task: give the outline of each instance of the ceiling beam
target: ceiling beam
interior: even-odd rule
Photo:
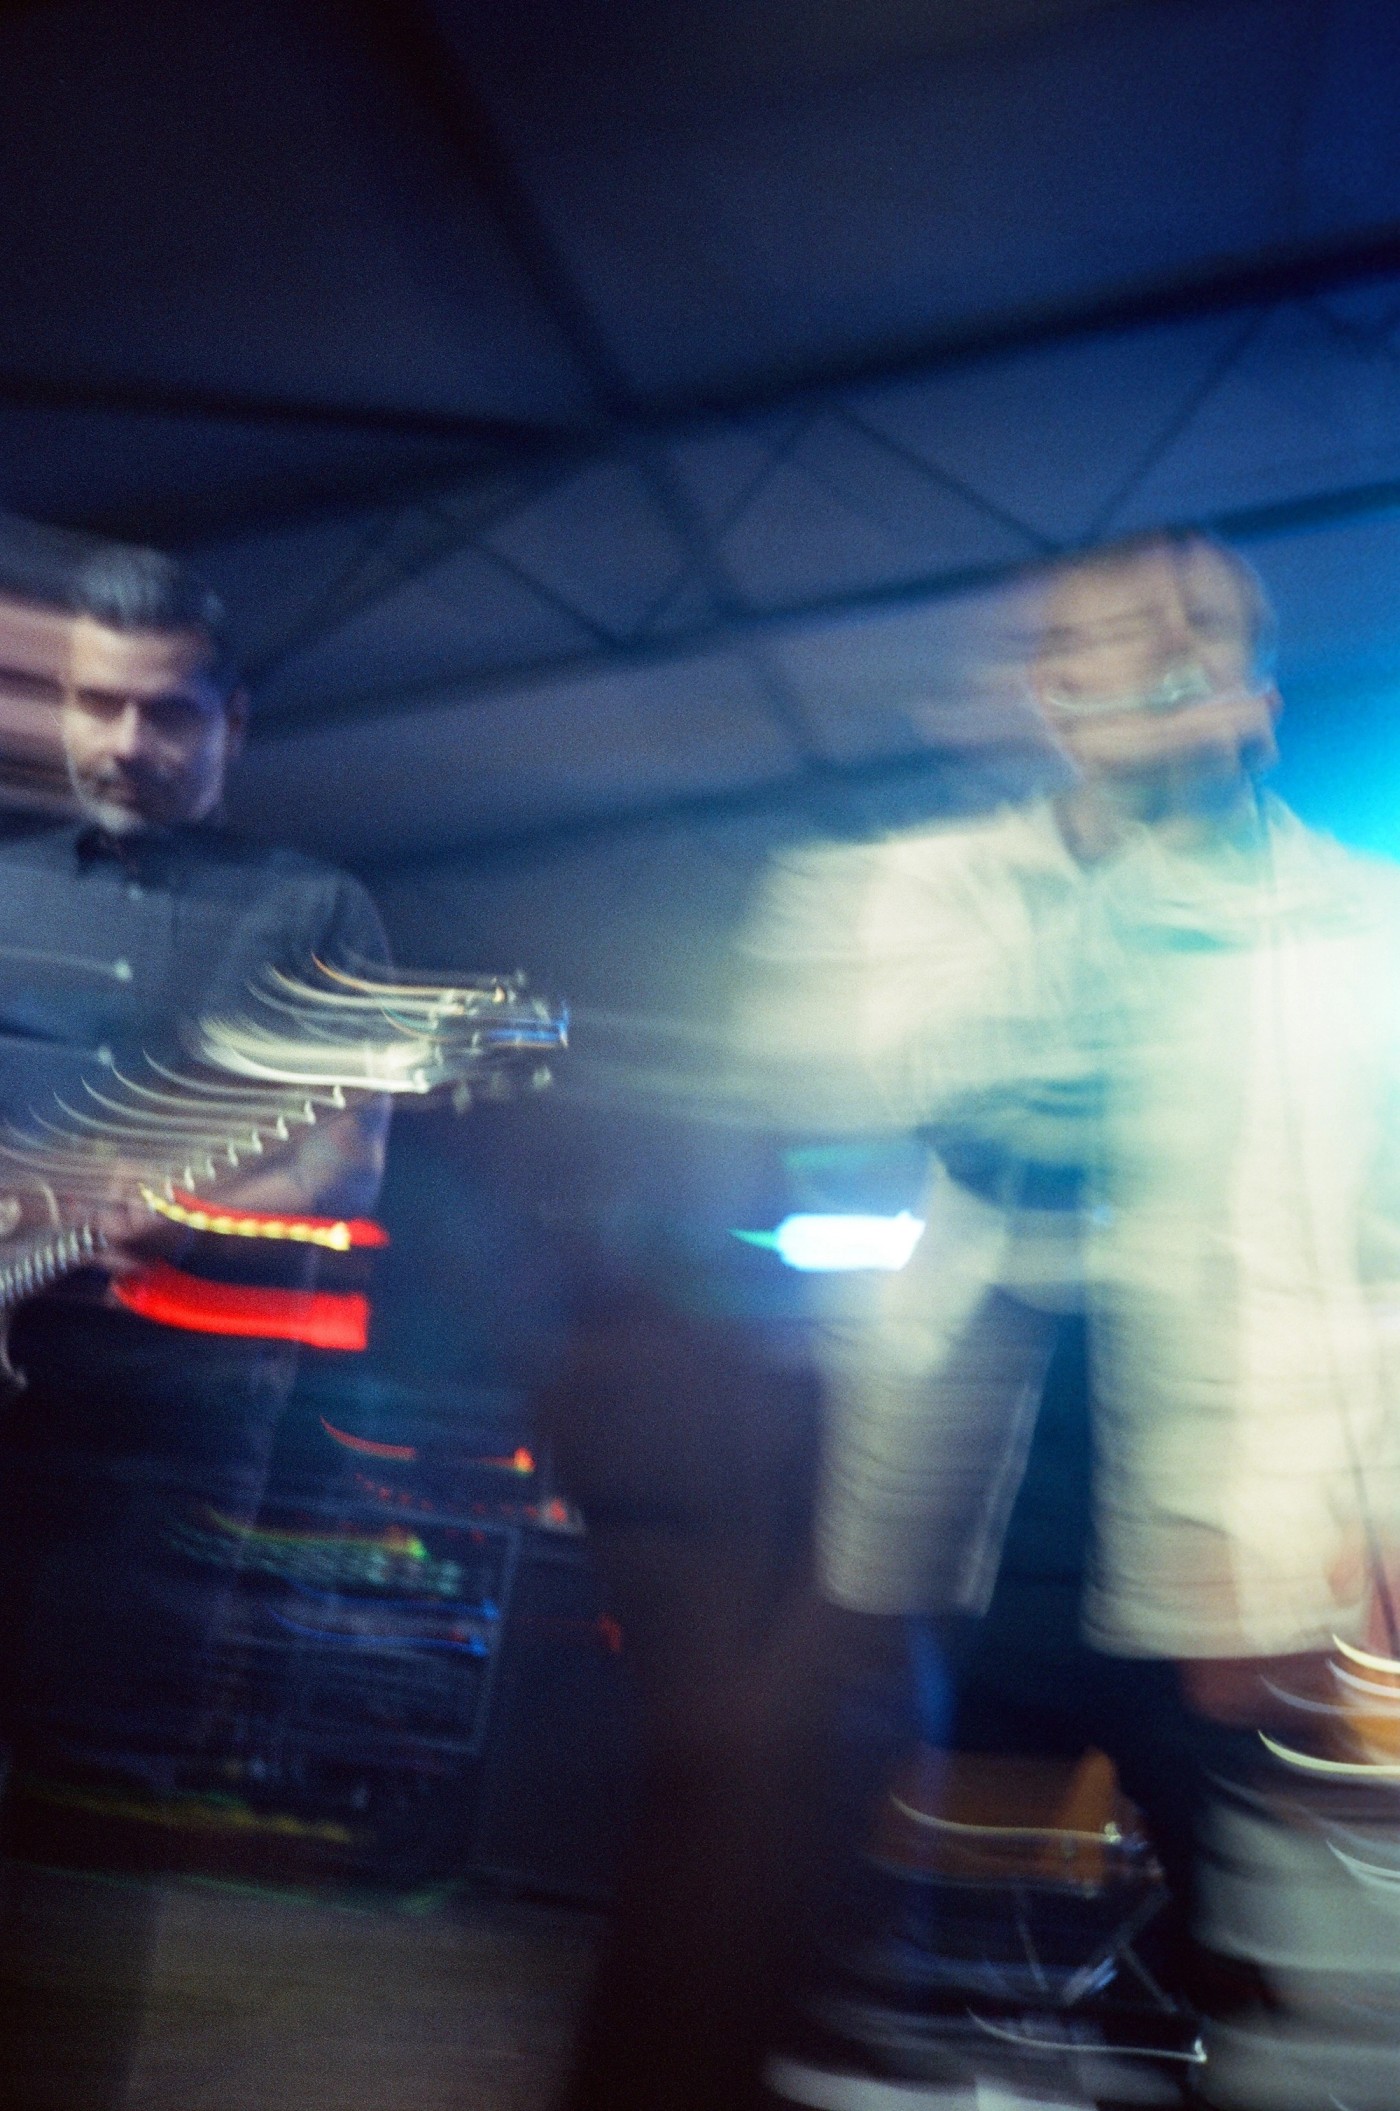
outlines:
[[[354,404],[308,398],[237,392],[134,376],[45,372],[0,365],[0,406],[88,414],[119,414],[278,432],[339,434],[351,438],[378,436],[433,440],[479,448],[483,457],[576,443],[587,428],[487,417],[472,413],[383,404]]]
[[[476,196],[492,216],[520,272],[571,355],[596,408],[596,418],[610,427],[636,416],[639,409],[587,303],[516,168],[486,98],[479,91],[454,41],[446,34],[430,0],[355,0],[353,10],[380,77],[396,78],[420,119],[432,123]]]
[[[1053,756],[1028,742],[982,748],[927,748],[856,764],[822,763],[735,788],[678,794],[604,810],[553,817],[374,859],[348,860],[364,878],[379,881],[452,863],[479,865],[527,859],[597,841],[668,827],[770,814],[811,817],[828,833],[850,832],[862,825],[861,800],[902,793],[909,813],[946,814],[952,809],[947,787],[976,778],[981,764],[983,783],[994,775],[1009,786],[1013,775],[1042,788],[1056,780]]]
[[[1029,555],[1027,559],[959,568],[879,587],[839,591],[766,609],[727,608],[663,639],[617,640],[604,649],[545,654],[467,671],[457,681],[441,677],[304,701],[254,716],[250,737],[264,743],[342,724],[370,722],[437,708],[457,708],[550,681],[581,680],[613,670],[662,667],[823,621],[927,605],[1007,584],[1043,560]],[[1235,542],[1247,543],[1400,510],[1400,479],[1390,479],[1160,524],[1205,527]]]
[[[964,366],[992,355],[1309,297],[1400,276],[1400,222],[1390,221],[1322,242],[1289,246],[1213,262],[1181,275],[1112,290],[1087,300],[1042,304],[1007,316],[973,317],[913,342],[881,346],[858,358],[790,368],[757,379],[634,403],[624,415],[603,404],[595,417],[555,422],[511,421],[416,407],[249,395],[129,377],[46,374],[13,366],[0,369],[0,404],[72,412],[116,412],[271,429],[387,434],[474,442],[486,453],[613,446],[624,425],[662,439],[690,437],[719,421],[801,405],[804,396],[872,387]]]

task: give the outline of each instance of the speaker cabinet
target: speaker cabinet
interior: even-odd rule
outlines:
[[[472,1873],[517,1889],[582,1903],[605,1905],[611,1896],[636,1776],[637,1709],[616,1629],[605,1614],[585,1545],[541,1532],[530,1536],[521,1557],[501,1651],[479,1782],[471,1857]]]

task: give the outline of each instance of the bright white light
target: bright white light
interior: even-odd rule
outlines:
[[[773,1236],[773,1242],[783,1261],[792,1268],[810,1272],[870,1270],[898,1271],[907,1264],[924,1230],[924,1221],[905,1211],[894,1217],[852,1214],[789,1214]]]

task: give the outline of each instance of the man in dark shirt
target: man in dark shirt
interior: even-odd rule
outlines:
[[[145,1055],[176,1057],[190,1021],[236,1011],[251,978],[269,965],[305,972],[313,957],[357,966],[385,959],[383,934],[368,895],[346,876],[293,853],[239,844],[216,825],[227,771],[242,742],[248,704],[222,646],[219,603],[168,558],[13,521],[0,521],[0,702],[51,726],[55,784],[67,791],[67,813],[13,816],[0,839],[0,1120],[35,1134],[103,1072],[129,1076]],[[141,1164],[115,1165],[102,1218],[111,1245],[103,1266],[20,1313],[12,1350],[29,1383],[0,1424],[0,1479],[8,1668],[4,1703],[19,1756],[48,1769],[148,1748],[168,1756],[196,1742],[210,1695],[207,1672],[224,1586],[179,1555],[181,1517],[212,1504],[236,1519],[253,1511],[279,1407],[290,1385],[295,1355],[282,1344],[172,1332],[113,1306],[107,1284],[139,1258],[154,1223],[140,1199]],[[219,1200],[252,1211],[351,1214],[372,1206],[382,1168],[387,1104],[367,1095],[218,1182]]]

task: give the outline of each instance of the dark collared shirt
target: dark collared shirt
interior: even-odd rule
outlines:
[[[104,1067],[133,1065],[145,1050],[168,1058],[178,1056],[182,1026],[202,1013],[238,1011],[249,980],[268,963],[305,973],[314,956],[350,965],[387,959],[382,927],[367,893],[355,880],[296,853],[244,844],[207,825],[114,841],[90,826],[16,825],[0,838],[0,1118],[31,1128],[35,1114],[58,1118],[57,1096],[70,1101],[82,1077],[99,1078]]]

